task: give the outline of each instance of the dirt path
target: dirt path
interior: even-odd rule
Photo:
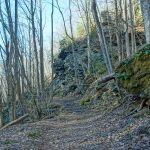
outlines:
[[[79,104],[79,100],[73,98],[71,99],[58,100],[59,103],[63,105],[66,110],[66,112],[55,118],[41,121],[40,122],[16,125],[6,129],[0,132],[0,150],[62,150],[126,150],[130,149],[137,150],[150,150],[150,116],[143,118],[134,118],[130,117],[122,119],[124,113],[123,107],[119,107],[110,113],[103,113],[97,112],[93,110],[84,110]]]

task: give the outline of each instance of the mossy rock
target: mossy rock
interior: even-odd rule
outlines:
[[[133,94],[145,96],[144,95],[147,97],[150,97],[150,44],[147,44],[139,49],[137,53],[133,57],[122,62],[116,69],[116,77],[118,78],[120,86],[126,89],[131,93]]]

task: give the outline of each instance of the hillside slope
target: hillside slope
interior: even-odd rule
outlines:
[[[150,44],[149,44],[141,47],[133,57],[124,61],[118,66],[116,70],[117,76],[117,77],[119,80],[120,86],[124,88],[130,92],[130,93],[138,95],[142,97],[146,97],[150,98]]]

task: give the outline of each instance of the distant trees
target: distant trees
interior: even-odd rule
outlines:
[[[107,34],[109,34],[109,44],[108,49],[112,50],[115,48],[116,51],[116,48],[118,52],[118,58],[119,62],[126,58],[126,57],[130,57],[134,54],[136,50],[137,42],[136,40],[138,39],[141,44],[141,41],[139,36],[137,39],[136,28],[138,25],[139,27],[139,18],[140,14],[138,10],[139,6],[139,1],[135,0],[133,1],[129,0],[125,0],[121,1],[121,0],[108,1],[106,0],[105,2],[106,7],[101,10],[99,5],[97,5],[98,15],[99,19],[102,18],[102,26],[106,26],[104,28],[104,35],[107,31]],[[79,15],[83,24],[83,26],[85,30],[86,35],[90,35],[91,33],[92,28],[91,27],[93,23],[94,25],[93,19],[91,15],[91,11],[94,11],[89,9],[88,10],[87,12],[87,7],[91,2],[87,1],[79,0],[75,3],[77,3],[77,7],[79,11]],[[116,35],[117,48],[114,47],[112,42],[114,42],[114,35]],[[89,34],[87,34],[87,21],[88,19],[90,24],[89,27]],[[98,1],[97,1],[99,3],[103,3]],[[111,5],[111,9],[109,8]],[[87,62],[90,62],[90,58],[89,61]],[[91,38],[86,38],[89,39]]]
[[[1,29],[0,36],[2,40],[0,40],[0,50],[1,58],[3,62],[1,70],[5,69],[2,71],[1,78],[4,80],[1,80],[1,87],[0,104],[0,126],[4,125],[3,124],[3,115],[6,111],[3,110],[8,110],[7,119],[7,122],[15,120],[18,116],[17,114],[19,109],[19,113],[23,115],[28,111],[27,104],[28,106],[29,99],[34,103],[35,115],[39,116],[41,111],[40,107],[44,107],[37,103],[45,101],[44,92],[44,75],[45,77],[44,68],[44,59],[43,36],[43,19],[42,10],[43,12],[42,4],[42,0],[36,1],[37,0],[24,1],[26,0],[21,1],[15,0],[16,1],[5,0],[4,2],[0,1],[0,27]],[[12,8],[14,8],[14,13],[12,12]],[[22,15],[24,19],[21,18]]]

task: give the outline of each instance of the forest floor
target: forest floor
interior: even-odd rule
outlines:
[[[97,110],[93,109],[89,109],[85,110],[80,105],[80,100],[76,98],[66,98],[56,101],[64,106],[64,112],[54,118],[48,119],[33,123],[17,124],[0,131],[0,150],[150,150],[150,115],[142,117],[132,117],[134,116],[125,117],[125,111],[123,105],[115,108],[111,111],[107,111],[102,113]]]

